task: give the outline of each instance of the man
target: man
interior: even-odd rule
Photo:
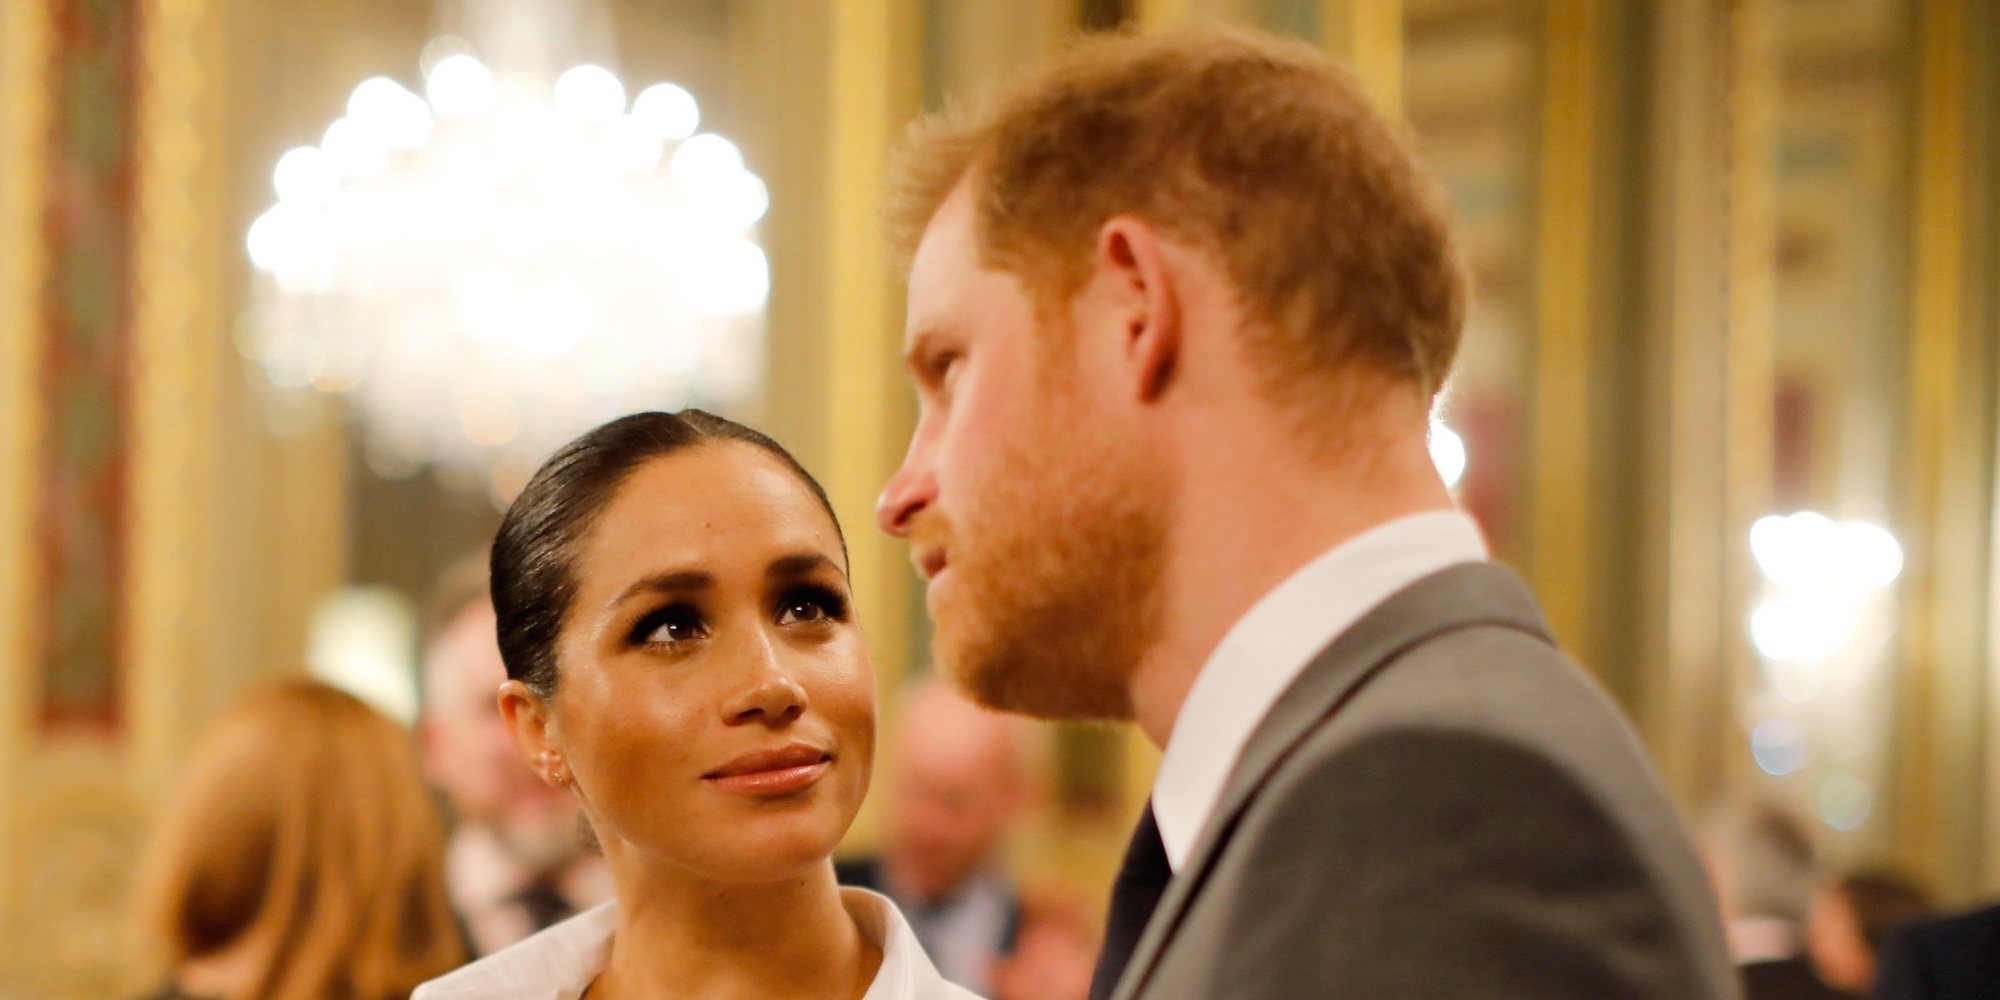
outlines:
[[[2000,995],[2000,905],[1976,911],[1913,925],[1891,935],[1881,954],[1879,972],[1873,995],[1878,1000],[1989,1000]]]
[[[1868,996],[1877,982],[1880,957],[1892,933],[1935,913],[1924,887],[1904,875],[1890,870],[1878,869],[1850,873],[1820,888],[1807,917],[1807,952],[1815,970],[1827,984],[1856,996]]]
[[[1824,983],[1806,957],[1805,920],[1821,875],[1811,831],[1793,812],[1769,801],[1751,799],[1727,802],[1710,817],[1702,836],[1705,858],[1719,898],[1727,945],[1741,972],[1746,1000],[1844,1000],[1848,995]]]
[[[882,855],[841,865],[841,882],[871,888],[890,896],[910,921],[913,931],[947,980],[990,996],[995,966],[1012,952],[1021,919],[1020,902],[1000,856],[1007,834],[1020,821],[1029,802],[1031,778],[1024,765],[1021,723],[975,706],[933,678],[920,683],[903,703],[893,768],[887,788],[887,834]]]
[[[583,850],[576,805],[566,792],[546,785],[520,761],[498,709],[496,691],[507,675],[498,649],[484,560],[469,560],[447,573],[433,604],[434,633],[426,647],[423,666],[423,704],[418,729],[428,774],[447,800],[454,821],[445,857],[447,889],[475,955],[490,954],[572,914],[612,898],[609,874],[599,858]]]
[[[877,506],[884,530],[908,538],[925,577],[939,665],[985,705],[1047,717],[1131,719],[1164,751],[1159,778],[1120,875],[1094,995],[1124,998],[1733,997],[1737,991],[1701,866],[1631,732],[1607,698],[1557,651],[1529,593],[1486,559],[1476,527],[1456,511],[1427,454],[1428,407],[1449,371],[1464,310],[1463,282],[1438,191],[1349,76],[1306,45],[1203,28],[1086,43],[971,119],[932,119],[917,131],[893,187],[890,222],[910,263],[906,352],[922,408],[909,453]]]

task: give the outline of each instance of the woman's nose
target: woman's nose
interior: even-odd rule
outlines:
[[[745,723],[759,721],[770,723],[789,721],[801,715],[809,705],[805,689],[779,659],[777,650],[769,638],[762,638],[757,644],[753,675],[729,713],[731,723]]]

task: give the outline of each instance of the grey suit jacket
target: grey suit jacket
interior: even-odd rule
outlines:
[[[1285,692],[1247,744],[1187,864],[1176,873],[1118,985],[1117,1000],[1248,998],[1557,998],[1698,1000],[1739,996],[1704,872],[1639,743],[1609,699],[1556,649],[1532,595],[1503,568],[1479,564],[1454,567],[1415,583],[1370,613],[1327,648]]]

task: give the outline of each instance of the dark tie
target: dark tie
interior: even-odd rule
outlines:
[[[1173,874],[1149,800],[1135,831],[1114,884],[1104,945],[1094,972],[1089,995],[1091,1000],[1107,1000],[1112,994]]]

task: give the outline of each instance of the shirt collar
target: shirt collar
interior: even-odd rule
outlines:
[[[607,964],[617,922],[616,903],[606,903],[547,929],[497,953],[420,987],[411,1000],[451,1000],[457,998],[488,1000],[576,1000]],[[863,1000],[949,1000],[971,996],[944,981],[895,905],[884,896],[859,888],[842,887],[842,899],[865,938],[878,945],[883,951],[882,963]]]
[[[1318,654],[1367,613],[1410,584],[1453,565],[1486,560],[1487,549],[1475,522],[1458,511],[1433,511],[1403,517],[1372,528],[1308,562],[1250,608],[1225,635],[1201,669],[1178,714],[1156,777],[1152,805],[1169,861],[1176,871],[1184,867],[1244,746],[1266,713]]]

